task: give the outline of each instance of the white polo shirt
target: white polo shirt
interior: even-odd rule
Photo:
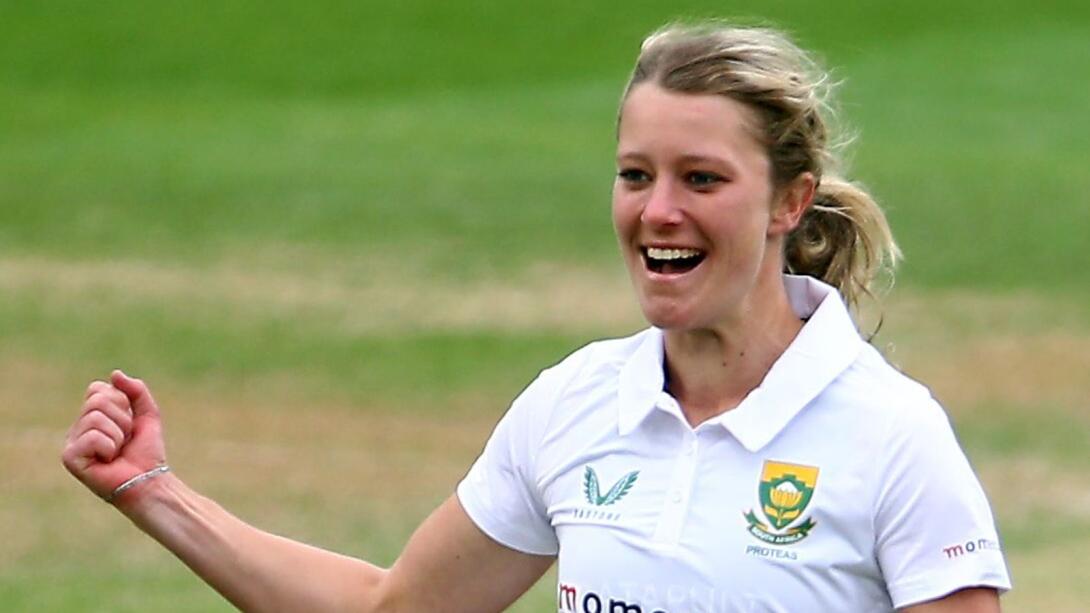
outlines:
[[[628,338],[591,343],[540,375],[514,402],[456,492],[471,520],[496,541],[521,552],[558,556],[558,610],[578,613],[785,612],[886,612],[975,585],[1009,589],[1010,582],[988,503],[944,413],[926,389],[897,371],[860,337],[836,290],[809,277],[784,277],[795,313],[809,321],[759,385],[734,409],[692,428],[664,387],[662,331],[652,328]]]

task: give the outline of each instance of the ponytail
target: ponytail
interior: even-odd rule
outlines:
[[[785,248],[785,259],[787,272],[815,277],[837,288],[848,304],[855,308],[863,296],[873,296],[872,283],[882,273],[891,274],[894,267],[901,258],[901,252],[895,242],[884,214],[872,197],[858,185],[838,178],[823,177],[811,205],[804,214],[798,226],[787,237]]]

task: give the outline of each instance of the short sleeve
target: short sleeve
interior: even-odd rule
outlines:
[[[471,520],[492,539],[510,548],[526,553],[541,555],[555,555],[558,551],[558,542],[553,528],[548,519],[535,478],[535,459],[556,394],[555,378],[546,370],[524,390],[495,428],[482,453],[457,488],[458,498]]]
[[[876,502],[875,523],[877,557],[894,605],[899,608],[939,598],[963,588],[982,586],[1008,590],[1011,585],[992,514],[983,490],[955,437],[948,419],[939,405],[932,400],[923,406],[906,410],[894,424],[884,456],[878,465],[884,474],[878,475],[880,488]]]

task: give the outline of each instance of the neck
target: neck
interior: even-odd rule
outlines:
[[[680,404],[689,423],[694,427],[709,419],[738,406],[747,395],[760,384],[777,359],[781,356],[802,328],[802,323],[791,308],[781,281],[763,300],[752,299],[735,317],[714,327],[691,330],[666,330],[665,337],[666,374],[670,392]]]

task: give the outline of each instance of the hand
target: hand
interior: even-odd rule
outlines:
[[[68,471],[99,497],[106,497],[121,484],[133,477],[165,463],[165,453],[159,409],[147,387],[141,380],[129,377],[118,369],[110,375],[110,382],[94,381],[89,385],[80,416],[68,432],[62,456],[62,462]],[[136,487],[126,493],[125,498],[136,493],[140,488]]]

